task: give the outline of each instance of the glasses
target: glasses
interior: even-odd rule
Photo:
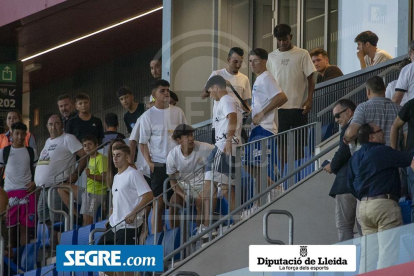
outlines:
[[[347,108],[343,110],[338,113],[334,114],[334,118],[339,119],[341,114],[345,112],[348,108]]]

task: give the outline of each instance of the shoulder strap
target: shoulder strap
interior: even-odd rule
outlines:
[[[8,161],[9,155],[10,155],[11,145],[8,146],[4,148],[3,149],[3,160],[4,164],[2,178],[1,177],[2,181],[5,177],[6,166]]]
[[[4,165],[6,165],[8,161],[9,155],[10,155],[11,145],[8,146],[3,149],[3,157]]]
[[[249,108],[241,97],[236,90],[230,83],[229,85],[228,85],[233,92],[236,96],[245,109],[251,111],[250,108]]]
[[[33,167],[34,163],[34,151],[32,147],[26,147],[28,151],[30,158],[30,168],[32,176],[32,182],[34,179],[34,165]]]

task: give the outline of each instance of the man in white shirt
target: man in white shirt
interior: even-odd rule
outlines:
[[[278,118],[279,122],[279,132],[283,132],[292,128],[296,128],[307,124],[307,114],[312,108],[314,88],[315,84],[313,74],[316,70],[307,51],[292,45],[291,41],[292,37],[290,25],[284,24],[279,24],[274,29],[274,35],[277,39],[278,49],[269,54],[267,64],[267,68],[276,80],[281,89],[286,95],[288,100],[279,110]]]
[[[228,94],[233,97],[236,101],[246,113],[250,113],[250,109],[249,102],[252,96],[250,83],[248,77],[240,72],[239,71],[243,63],[243,57],[244,53],[243,49],[238,47],[234,47],[230,49],[227,60],[227,67],[219,70],[213,71],[209,78],[209,80],[212,76],[219,75],[225,79],[228,86],[227,89]],[[216,139],[214,134],[215,124],[214,120],[217,110],[217,102],[213,100],[213,126],[212,124],[213,132],[213,141]],[[228,85],[231,84],[243,101],[244,105],[242,104],[233,91]],[[206,89],[204,89],[201,96],[203,100],[209,96]],[[247,108],[244,106],[246,104]]]
[[[27,126],[21,122],[17,122],[11,125],[11,136],[13,139],[13,144],[0,150],[0,176],[5,176],[4,183],[4,188],[7,193],[9,200],[9,209],[7,215],[7,226],[10,231],[10,245],[12,248],[27,244],[27,228],[34,228],[36,224],[35,216],[36,210],[35,201],[36,203],[36,194],[32,192],[37,188],[33,180],[35,167],[37,162],[37,156],[36,151],[29,147],[25,148],[24,143],[27,131]],[[19,225],[20,236],[17,232],[17,225]],[[18,241],[17,237],[20,237]]]
[[[395,87],[395,93],[392,98],[393,102],[402,106],[408,101],[414,98],[414,66],[413,68],[414,62],[414,41],[411,41],[408,56],[411,63],[401,69],[401,65],[405,62],[400,63],[400,68],[401,70],[397,81]]]
[[[203,198],[204,206],[210,206],[210,199],[213,200],[213,210],[215,209],[217,188],[218,183],[221,183],[221,188],[225,196],[230,202],[230,209],[233,210],[235,206],[235,187],[231,186],[231,195],[229,199],[229,187],[232,183],[232,179],[234,179],[236,146],[241,144],[241,133],[242,117],[240,108],[235,99],[226,92],[226,80],[220,76],[213,76],[208,81],[206,85],[206,89],[213,100],[218,101],[216,115],[214,119],[216,128],[215,133],[215,147],[208,159],[208,163],[206,168],[205,183],[203,193]],[[204,218],[205,225],[209,225],[209,215]],[[211,188],[213,191],[213,198],[211,199]]]
[[[107,225],[107,230],[112,229],[101,237],[98,243],[100,245],[137,245],[139,240],[140,233],[143,222],[143,217],[141,213],[153,198],[153,194],[150,188],[140,172],[136,169],[130,166],[130,148],[126,145],[117,145],[113,148],[112,155],[114,166],[118,169],[118,173],[115,175],[112,188],[113,206]]]
[[[41,192],[38,203],[37,211],[40,222],[51,220],[56,221],[61,221],[61,216],[58,214],[49,213],[49,209],[47,204],[48,192],[49,188],[53,185],[64,183],[67,184],[73,184],[77,181],[78,177],[82,173],[86,166],[87,162],[86,158],[81,159],[75,171],[76,156],[82,158],[85,154],[82,145],[74,135],[70,134],[64,133],[62,119],[56,115],[52,115],[47,122],[47,126],[50,136],[47,140],[43,149],[40,154],[35,174],[35,182],[37,187],[46,186],[46,193]],[[57,191],[52,197],[55,209],[65,208]]]
[[[266,63],[268,59],[268,52],[260,48],[256,48],[249,53],[249,63],[253,73],[257,75],[253,88],[252,113],[252,130],[249,138],[249,142],[265,138],[274,135],[278,133],[278,108],[285,104],[288,100],[286,96],[272,75],[267,70]],[[261,156],[260,141],[258,143],[251,145],[246,149],[245,158],[248,164],[257,168],[254,173],[258,183],[260,183],[260,172],[256,171],[260,168]],[[268,180],[268,186],[271,182],[271,179],[276,180],[275,175],[276,163],[276,149],[271,140],[267,140],[269,149],[271,153],[268,157],[268,174],[270,178]],[[257,156],[253,156],[256,149],[258,152]],[[260,185],[258,186],[260,191]]]
[[[207,164],[207,160],[214,147],[210,144],[194,140],[194,130],[190,125],[181,124],[175,129],[172,137],[179,145],[173,148],[168,155],[167,160],[167,173],[171,179],[171,186],[174,190],[174,194],[171,199],[171,203],[178,204],[182,206],[187,194],[195,201],[198,216],[202,213],[202,192],[204,184],[204,170],[202,168]],[[172,213],[175,215],[170,215],[170,224],[172,228],[180,226],[175,222],[176,212],[175,207]],[[198,226],[202,221],[197,220]],[[204,208],[208,209],[209,206]]]
[[[166,164],[168,153],[178,144],[170,137],[176,127],[181,124],[186,124],[186,119],[182,110],[175,106],[170,106],[169,83],[165,80],[159,80],[154,83],[152,91],[152,95],[155,99],[155,105],[146,111],[141,117],[139,142],[141,151],[150,169],[151,187],[154,197],[158,197],[158,212],[153,212],[152,225],[155,226],[155,216],[157,219],[157,229],[152,228],[155,233],[161,232],[163,228],[162,219],[162,215],[165,206],[162,195],[163,193],[163,183],[168,177],[166,170]],[[173,193],[168,184],[169,191],[167,195],[169,200]],[[154,202],[153,208],[156,207]]]
[[[390,54],[384,50],[377,48],[377,44],[379,39],[377,35],[370,31],[366,31],[361,33],[355,38],[354,42],[357,43],[357,56],[359,60],[361,68],[362,69],[384,62],[393,58]]]

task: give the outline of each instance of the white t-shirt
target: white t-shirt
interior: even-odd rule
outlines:
[[[213,71],[209,78],[209,79],[213,76],[218,75],[222,76],[225,80],[229,81],[238,93],[243,100],[247,100],[252,98],[252,94],[250,84],[248,77],[240,72],[236,75],[231,74],[224,68],[220,70]],[[241,105],[239,100],[230,87],[226,87],[227,91],[229,95],[230,95],[235,99],[237,104]],[[217,106],[218,102],[213,100],[213,118],[217,117],[216,116]],[[215,128],[215,124],[213,119],[213,123],[212,127]]]
[[[307,77],[316,71],[308,52],[305,50],[294,46],[290,51],[280,52],[278,49],[269,54],[267,64],[267,68],[276,80],[279,86],[288,98],[288,101],[280,108],[285,109],[301,109],[308,96],[308,85]]]
[[[37,186],[45,185],[47,188],[55,184],[55,176],[57,182],[66,181],[70,175],[70,174],[74,172],[74,165],[76,161],[76,152],[82,149],[82,145],[73,134],[62,133],[62,135],[54,139],[48,138],[44,147],[39,156],[37,167],[35,173],[35,182]]]
[[[19,148],[15,148],[11,146],[10,152],[6,166],[5,173],[5,177],[4,190],[6,191],[19,190],[26,189],[25,185],[31,182],[32,175],[31,171],[30,156],[28,151],[26,147]],[[0,167],[4,167],[3,153],[4,149],[0,149]],[[34,149],[34,162],[33,166],[36,167],[38,157],[36,152]]]
[[[138,149],[137,157],[136,160],[135,164],[138,170],[148,177],[150,177],[150,169],[140,149],[139,145],[137,145]],[[132,140],[137,142],[138,144],[139,142],[139,135],[141,120],[141,115],[137,120],[136,122],[129,138],[130,142]]]
[[[273,76],[267,71],[266,71],[257,77],[255,82],[253,86],[252,114],[252,118],[259,113],[270,104],[271,100],[277,95],[282,92]],[[278,129],[278,114],[277,107],[267,113],[262,119],[259,124],[265,129],[277,135]]]
[[[414,98],[414,63],[412,63],[407,65],[403,68],[401,70],[398,78],[397,83],[395,86],[395,91],[405,92],[406,95],[403,97],[406,98],[406,102]]]
[[[124,220],[126,216],[130,214],[136,206],[138,206],[142,199],[143,195],[151,191],[151,190],[146,181],[140,172],[132,167],[128,167],[125,171],[120,174],[119,173],[115,175],[112,188],[113,206],[113,211],[109,219],[110,225],[115,226],[120,222]],[[131,225],[127,224],[126,227],[129,228],[135,228],[136,223],[140,224],[140,221],[136,222],[134,221]],[[120,228],[125,228],[125,221],[123,223],[117,226],[117,230]],[[142,223],[142,217],[141,220]]]
[[[370,57],[367,54],[364,58],[365,63],[367,67],[375,65],[386,61],[390,59],[392,59],[392,57],[389,53],[384,50],[377,48],[374,58],[374,61],[372,62]]]
[[[391,101],[395,93],[396,83],[397,85],[397,80],[391,81],[393,82],[388,83],[385,94],[385,97],[391,99]],[[400,104],[400,106],[403,106],[407,101],[407,93],[405,93],[402,100]]]
[[[173,148],[168,155],[166,164],[167,170],[167,174],[171,175],[179,172],[178,180],[188,179],[190,185],[204,185],[204,172],[201,168],[205,165],[210,154],[213,150],[214,146],[210,144],[198,141],[194,141],[194,148],[191,154],[187,157],[183,155],[181,149],[181,144]],[[197,173],[194,175],[195,171]]]
[[[236,146],[241,144],[241,134],[242,116],[241,111],[239,106],[234,99],[234,98],[227,94],[218,101],[216,118],[215,116],[214,120],[216,123],[215,135],[216,141],[215,145],[223,152],[225,146],[228,133],[229,121],[227,117],[230,113],[236,113],[237,117],[236,130],[232,140],[232,144],[233,146],[232,151],[232,155],[235,155],[236,151]]]
[[[166,163],[167,157],[170,150],[178,144],[171,137],[172,133],[178,125],[187,123],[184,113],[179,107],[169,105],[169,108],[163,109],[159,109],[154,106],[145,112],[141,117],[141,121],[139,139],[139,144],[145,144],[149,143],[149,148],[152,159],[153,162],[162,163]]]

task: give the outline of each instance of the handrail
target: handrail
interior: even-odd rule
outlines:
[[[268,235],[268,217],[272,214],[280,214],[288,216],[289,220],[289,245],[293,245],[293,230],[294,222],[293,217],[291,213],[285,210],[268,210],[270,211],[266,212],[263,218],[263,235],[265,239],[268,243],[284,245],[284,244],[285,243],[280,240],[275,240],[271,239]]]
[[[251,204],[259,199],[264,196],[279,185],[295,175],[308,166],[322,157],[333,149],[339,145],[339,141],[338,141],[327,148],[307,161],[297,168],[292,171],[284,177],[280,179],[276,182],[264,190],[259,194],[256,195],[223,217],[219,220],[212,224],[208,227],[202,232],[194,236],[191,240],[186,242],[180,247],[176,249],[166,256],[164,257],[164,261],[171,259],[176,254],[182,251],[187,247],[196,242],[205,235],[226,221],[228,221],[234,215],[235,215]]]
[[[268,140],[275,137],[280,136],[289,132],[294,132],[295,130],[304,129],[314,125],[316,126],[319,122],[313,122],[302,126],[290,129],[283,132],[279,132],[276,134],[259,139],[236,146],[236,148],[244,147],[248,145],[253,145],[258,143],[259,142],[263,141]]]
[[[171,276],[198,276],[200,275],[195,272],[185,271],[180,271],[176,273]]]
[[[347,99],[359,92],[363,89],[365,88],[365,83],[364,83],[353,90],[341,98],[340,100],[345,99]],[[376,76],[382,77],[391,72],[396,71],[400,71],[399,67],[397,66],[392,66],[383,71],[379,74]],[[336,103],[336,102],[330,105],[322,110],[318,113],[317,112],[317,117],[320,117],[330,111],[335,107]]]
[[[56,186],[52,186],[49,188],[48,197],[48,202],[49,210],[53,213],[61,214],[64,216],[65,220],[65,231],[72,230],[73,226],[73,191],[70,185],[54,185]],[[69,203],[70,203],[68,207],[69,209],[69,215],[65,212],[61,210],[58,210],[54,209],[54,205],[53,207],[51,203],[52,201],[52,197],[53,193],[51,192],[55,189],[64,189],[69,190]]]
[[[315,85],[315,90],[317,90],[346,81],[348,81],[356,77],[363,75],[370,74],[371,72],[379,70],[385,67],[392,66],[395,64],[399,63],[406,58],[407,58],[407,54],[405,54],[394,58],[381,63],[358,70],[329,80],[319,83]]]

